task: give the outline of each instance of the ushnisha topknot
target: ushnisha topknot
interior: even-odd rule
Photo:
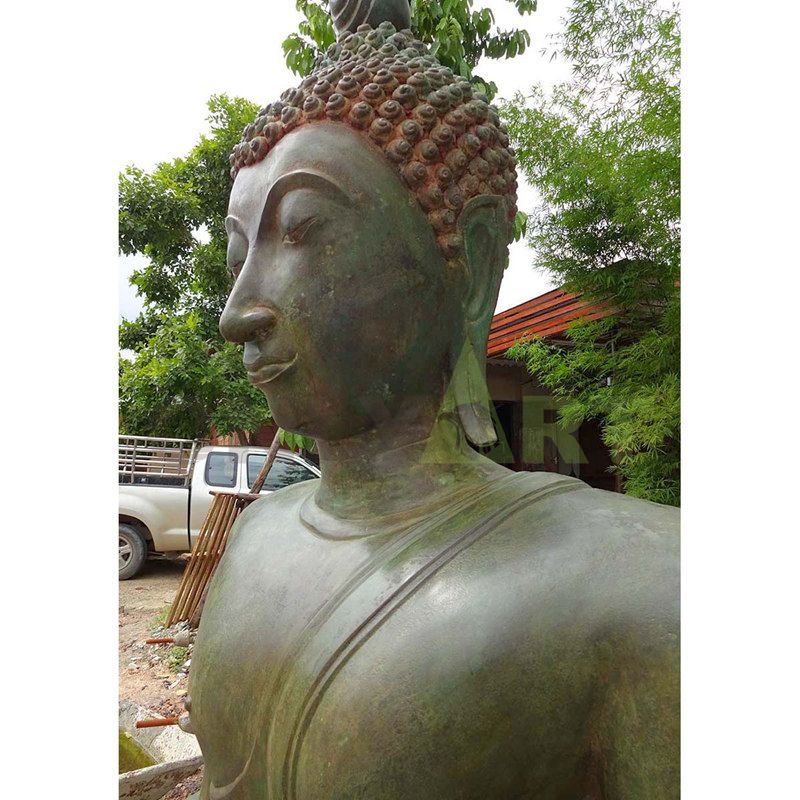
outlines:
[[[480,195],[496,195],[504,197],[509,223],[516,217],[517,186],[516,161],[505,126],[500,121],[497,109],[467,81],[439,63],[409,29],[398,31],[386,20],[375,28],[363,23],[354,33],[343,31],[311,75],[296,88],[286,90],[279,101],[260,109],[256,120],[245,128],[242,139],[229,156],[234,179],[241,169],[261,161],[282,138],[301,125],[330,120],[346,123],[383,150],[426,214],[445,258],[449,261],[462,257],[463,240],[457,231],[458,217],[467,200]]]

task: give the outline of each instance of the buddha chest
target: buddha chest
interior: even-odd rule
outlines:
[[[569,586],[568,532],[558,511],[565,497],[585,491],[584,485],[571,479],[527,474],[510,477],[404,527],[368,536],[330,537],[302,523],[303,505],[310,502],[316,482],[303,483],[254,505],[240,520],[208,598],[194,655],[191,680],[192,720],[207,762],[202,800],[352,800],[356,798],[590,798],[585,786],[588,728],[596,679],[596,618]]]

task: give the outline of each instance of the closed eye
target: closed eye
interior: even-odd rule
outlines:
[[[309,217],[309,218],[300,223],[292,228],[284,235],[283,240],[284,244],[298,244],[317,221],[317,217]]]

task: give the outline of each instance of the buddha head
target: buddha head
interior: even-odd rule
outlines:
[[[219,326],[226,339],[244,344],[244,361],[250,380],[265,393],[276,421],[286,429],[326,441],[340,440],[375,429],[386,419],[401,417],[411,409],[431,409],[453,416],[473,445],[489,445],[495,441],[484,374],[486,339],[508,253],[516,207],[515,159],[496,109],[466,81],[439,64],[407,28],[398,31],[393,22],[407,23],[408,0],[345,0],[330,4],[339,35],[311,76],[260,111],[230,156],[233,184],[226,227],[229,235],[228,264],[235,281]]]

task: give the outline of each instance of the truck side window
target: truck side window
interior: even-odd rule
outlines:
[[[227,487],[231,488],[236,486],[236,473],[238,457],[236,453],[218,452],[213,452],[208,454],[206,461],[205,474],[205,480],[208,485],[212,486]]]
[[[300,463],[279,457],[275,459],[262,489],[273,491],[295,483],[313,479],[318,477]],[[251,454],[248,457],[248,486],[252,486],[265,460],[265,455]]]

